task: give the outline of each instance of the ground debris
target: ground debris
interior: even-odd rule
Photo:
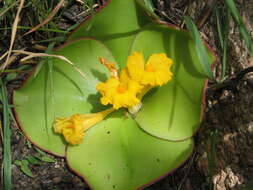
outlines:
[[[214,190],[225,190],[229,188],[229,189],[234,190],[239,188],[237,187],[243,183],[243,179],[240,175],[236,175],[229,166],[224,170],[226,171],[222,170],[219,173],[214,176],[213,177]]]

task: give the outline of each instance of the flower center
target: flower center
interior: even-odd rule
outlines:
[[[155,70],[152,65],[146,65],[145,70],[148,72],[154,72]]]
[[[123,84],[119,84],[121,85],[118,85],[117,89],[118,93],[125,93],[127,90],[127,86]]]

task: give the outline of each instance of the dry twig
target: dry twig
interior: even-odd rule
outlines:
[[[15,53],[9,57],[7,64],[8,65],[15,61],[15,60],[20,53]],[[5,52],[0,58],[0,61],[5,57],[8,55],[9,51]],[[25,50],[25,48],[24,48],[20,50]],[[1,71],[4,72],[4,70]]]
[[[215,5],[215,1],[213,0],[209,0],[208,3],[206,3],[205,7],[203,9],[199,18],[197,22],[197,25],[199,29],[202,28],[210,17],[210,16],[212,13],[213,9]]]
[[[9,51],[7,51],[0,57],[0,61],[5,57],[8,55]]]
[[[81,0],[77,0],[75,1],[83,5],[85,3]]]
[[[6,67],[8,64],[12,48],[13,48],[14,41],[16,36],[17,28],[19,20],[19,16],[24,4],[24,1],[26,0],[20,0],[20,5],[19,5],[17,13],[12,27],[11,41],[10,44],[9,49],[5,63],[1,66],[0,70],[3,71]]]
[[[72,62],[68,59],[65,57],[61,55],[48,54],[44,53],[35,53],[22,50],[14,50],[11,52],[23,54],[28,55],[20,60],[22,61],[20,62],[23,62],[29,59],[36,57],[54,57],[62,60],[67,62],[68,63],[78,72],[79,72],[84,79],[88,79],[87,78],[84,72],[79,68]]]

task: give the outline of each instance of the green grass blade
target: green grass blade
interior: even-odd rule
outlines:
[[[249,32],[245,26],[243,22],[242,18],[233,0],[225,0],[225,2],[233,17],[238,25],[240,32],[244,40],[246,45],[250,52],[251,56],[253,56],[253,45],[250,33]]]
[[[225,2],[227,6],[231,12],[234,18],[237,23],[242,24],[242,22],[243,24],[242,19],[238,10],[236,7],[236,6],[233,0],[225,0]]]
[[[221,81],[223,81],[225,77],[227,61],[227,56],[228,42],[229,28],[230,12],[228,11],[224,12],[225,16],[224,20],[222,20],[221,13],[219,9],[216,4],[215,10],[217,26],[217,31],[220,45],[221,49],[222,63]]]
[[[212,131],[210,135],[210,142],[211,140],[210,144],[211,144],[210,150],[211,150],[209,154],[208,155],[208,164],[209,172],[210,180],[211,178],[214,174],[215,169],[216,165],[215,167],[216,151],[216,146],[218,139],[218,131],[216,130],[214,131]],[[212,183],[210,182],[210,190],[213,189],[212,185],[211,185]]]
[[[0,9],[0,13],[1,17],[0,15],[0,21],[3,19],[5,14],[10,10],[11,10],[11,8],[15,6],[15,4],[16,6],[18,2],[16,1],[10,2],[12,4],[9,5],[5,2],[6,3],[4,7],[3,5],[3,8]]]
[[[74,24],[67,28],[68,33],[69,32],[77,28],[80,24],[81,23],[78,23]]]
[[[196,26],[193,21],[192,21],[190,17],[185,17],[185,21],[188,29],[191,31],[193,39],[195,44],[195,48],[197,53],[197,55],[202,65],[203,69],[205,73],[209,78],[213,80],[215,79],[210,67],[211,63],[210,63],[207,51],[203,43],[202,42],[200,35]]]
[[[226,70],[227,60],[228,43],[229,27],[229,21],[231,16],[230,12],[227,11],[226,13],[225,20],[224,29],[223,40],[224,38],[223,44],[223,48],[222,63],[222,81],[225,77]]]
[[[155,11],[156,9],[153,2],[151,1],[153,0],[136,0],[136,2],[144,8],[144,9],[148,14],[150,16],[156,19],[160,19],[159,18],[156,14]]]
[[[65,41],[66,37],[64,36],[58,36],[60,37],[55,37],[43,40],[36,41],[36,43],[49,42],[61,42]]]
[[[61,33],[66,34],[69,32],[67,31],[57,29],[43,28],[39,28],[38,31],[45,31],[50,32]],[[32,27],[22,26],[17,26],[17,29],[29,30],[33,28]],[[0,30],[12,30],[12,27],[1,27]]]
[[[222,72],[221,79],[222,81],[225,77],[226,71],[227,58],[227,55],[228,41],[226,38],[223,43],[223,48],[222,63]]]
[[[12,176],[11,165],[11,145],[10,140],[11,136],[10,123],[10,110],[7,97],[7,90],[5,86],[5,83],[1,80],[0,79],[1,88],[1,92],[3,108],[3,131],[4,129],[3,138],[3,171],[4,189],[7,190],[11,190],[12,185],[11,174]]]
[[[217,6],[215,6],[215,10],[216,20],[217,28],[218,36],[221,48],[223,49],[223,40],[224,42],[223,38],[222,29],[221,18],[219,10]]]
[[[93,24],[94,20],[93,18],[95,14],[95,9],[94,11],[93,5],[95,4],[94,0],[87,0],[86,5],[84,6],[86,6],[90,9],[90,13],[91,19],[89,26],[88,25],[87,30],[88,32],[91,28]],[[72,28],[71,26],[71,29],[68,29],[69,32]]]
[[[148,10],[152,13],[154,13],[154,6],[152,1],[150,0],[144,0],[144,3]]]

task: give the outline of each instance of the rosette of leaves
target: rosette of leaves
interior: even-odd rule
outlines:
[[[38,72],[33,72],[23,86],[14,92],[13,99],[15,115],[20,127],[28,139],[38,147],[55,155],[65,157],[70,168],[84,179],[92,189],[112,189],[127,190],[138,189],[154,182],[180,166],[191,154],[193,150],[193,143],[192,136],[198,129],[203,107],[202,100],[206,77],[195,50],[193,41],[189,32],[148,19],[138,2],[131,0],[111,0],[94,15],[79,26],[69,37],[64,45],[54,50],[54,54],[62,55],[72,61],[85,73],[85,78],[78,74],[73,67],[62,60],[55,58],[48,59],[48,64],[41,65]],[[128,55],[135,51],[142,52],[146,58],[155,53],[165,53],[174,60],[173,71],[174,75],[171,82],[146,94],[143,100],[143,107],[134,117],[124,109],[120,109],[111,114],[105,119],[87,131],[81,144],[74,146],[69,146],[60,135],[53,132],[52,123],[56,117],[64,117],[78,113],[91,113],[106,109],[99,102],[100,96],[96,90],[96,86],[100,81],[105,81],[109,74],[106,68],[98,62],[98,58],[102,57],[117,64],[118,68],[124,68]],[[214,58],[209,50],[210,59]]]

